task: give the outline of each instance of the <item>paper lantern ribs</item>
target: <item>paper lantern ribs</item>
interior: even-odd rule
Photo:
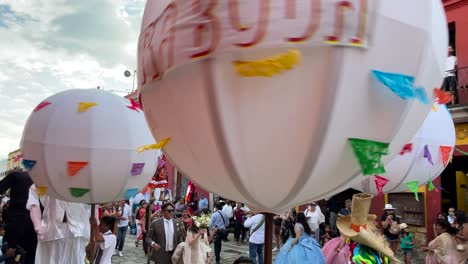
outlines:
[[[87,203],[99,203],[127,199],[146,186],[156,170],[158,157],[162,154],[161,150],[154,148],[138,153],[136,149],[155,142],[147,125],[142,111],[136,111],[128,105],[137,106],[126,99],[106,91],[94,89],[81,89],[61,92],[48,98],[32,112],[25,126],[21,143],[21,148],[24,155],[23,163],[28,170],[41,195],[47,194],[65,201]]]
[[[215,6],[202,1],[174,0],[159,0],[146,2],[138,48],[138,72],[140,100],[152,133],[157,139],[172,138],[164,152],[193,182],[209,191],[230,199],[243,202],[260,211],[281,213],[295,205],[327,197],[346,186],[363,171],[370,175],[384,172],[384,164],[398,154],[402,147],[411,140],[430,110],[427,96],[442,81],[447,48],[447,30],[443,7],[440,0],[382,1],[357,0],[345,1],[290,1],[278,0],[242,1],[218,0]],[[357,160],[348,141],[349,137],[388,144],[388,155],[368,156]],[[373,76],[373,69],[385,74],[387,86]],[[397,79],[403,76],[405,83],[402,87]],[[422,103],[412,103],[408,98],[419,99]],[[396,85],[403,89],[390,89]]]

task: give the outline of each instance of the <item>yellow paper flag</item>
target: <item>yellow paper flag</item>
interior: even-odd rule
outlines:
[[[41,186],[36,186],[37,191],[39,195],[40,196],[44,196],[46,193],[48,188],[46,187],[41,187],[43,186],[39,187]]]
[[[432,105],[432,111],[437,112],[438,109],[437,108],[435,105]]]
[[[78,112],[86,112],[88,109],[97,105],[97,103],[93,102],[80,102],[78,106]]]
[[[164,148],[164,146],[172,139],[169,137],[155,144],[148,145],[144,145],[144,146],[138,148],[137,151],[139,153],[149,150],[156,149],[160,149]]]

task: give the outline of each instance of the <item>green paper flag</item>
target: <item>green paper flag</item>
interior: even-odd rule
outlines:
[[[414,181],[406,183],[406,184],[409,189],[410,190],[415,194],[415,198],[419,203],[418,190],[419,183],[416,179],[416,181]]]
[[[432,177],[429,177],[428,189],[429,191],[433,191],[434,190],[434,186]]]
[[[69,188],[69,190],[72,196],[78,198],[82,197],[84,195],[89,192],[89,189],[79,188]]]
[[[382,174],[386,172],[381,158],[384,155],[388,155],[388,149],[389,143],[378,142],[369,140],[353,138],[348,138],[349,141],[354,151],[354,153],[361,167],[363,175],[367,175]]]

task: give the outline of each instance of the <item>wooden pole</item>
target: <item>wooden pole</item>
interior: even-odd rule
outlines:
[[[89,248],[90,246],[89,258],[89,262],[92,263],[93,263],[94,259],[95,255],[94,257],[95,249],[94,251],[95,245],[94,237],[95,235],[95,230],[91,227],[90,237]],[[95,204],[91,204],[91,214],[90,218],[92,219],[95,218]]]
[[[270,213],[264,213],[265,217],[265,240],[264,263],[267,264],[272,264],[272,250],[273,230],[273,219],[274,215]]]

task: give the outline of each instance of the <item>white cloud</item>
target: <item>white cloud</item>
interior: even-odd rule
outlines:
[[[0,57],[0,135],[0,159],[18,147],[23,127],[30,112],[40,101],[57,92],[74,88],[92,88],[100,86],[107,90],[131,90],[132,78],[126,78],[122,73],[127,69],[131,70],[136,68],[136,48],[145,0],[111,0],[89,1],[59,0],[0,0]]]

